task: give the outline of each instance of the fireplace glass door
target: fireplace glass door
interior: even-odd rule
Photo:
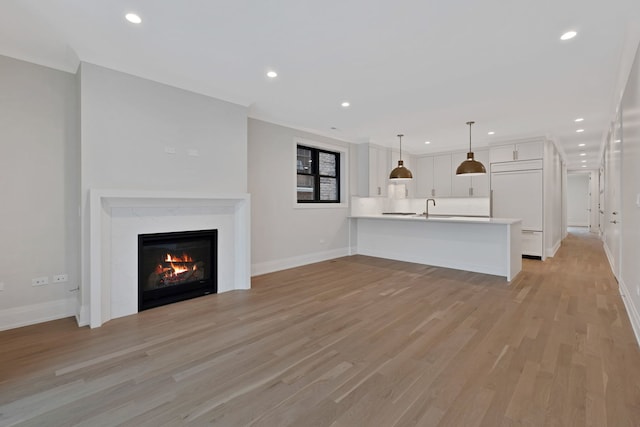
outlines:
[[[139,235],[138,250],[139,255],[138,266],[139,311],[195,297],[217,292],[217,230],[192,231],[149,234]]]

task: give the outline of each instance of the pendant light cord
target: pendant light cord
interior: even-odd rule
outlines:
[[[471,129],[472,125],[476,122],[472,121],[467,122],[467,123],[469,126],[469,152],[471,152]]]
[[[399,160],[402,160],[402,137],[405,135],[401,134],[396,135],[399,137]]]

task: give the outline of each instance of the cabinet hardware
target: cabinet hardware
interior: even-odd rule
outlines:
[[[619,213],[615,211],[614,212],[613,210],[612,215],[616,215]]]
[[[431,196],[434,197],[435,197],[435,189],[432,189],[431,192]]]
[[[380,195],[381,195],[381,188],[379,185],[377,188],[377,194]]]
[[[617,224],[617,221],[615,220],[611,220],[613,221],[609,221],[610,223]]]

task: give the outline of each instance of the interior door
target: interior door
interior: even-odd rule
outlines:
[[[590,227],[590,175],[583,173],[569,173],[567,177],[567,193],[566,197],[567,203],[567,226]]]
[[[618,278],[620,269],[620,244],[621,198],[620,194],[621,182],[621,152],[622,148],[620,126],[620,119],[619,116],[614,125],[613,131],[610,135],[607,145],[605,159],[605,188],[604,241],[606,252],[610,262],[614,275]]]

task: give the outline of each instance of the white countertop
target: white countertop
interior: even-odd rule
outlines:
[[[478,224],[512,224],[521,222],[521,219],[507,218],[471,217],[473,216],[451,216],[431,215],[427,218],[423,215],[411,215],[378,214],[374,215],[370,215],[350,216],[350,218],[359,219],[374,219],[400,221],[411,221],[434,222],[432,223],[443,222],[469,223]]]

